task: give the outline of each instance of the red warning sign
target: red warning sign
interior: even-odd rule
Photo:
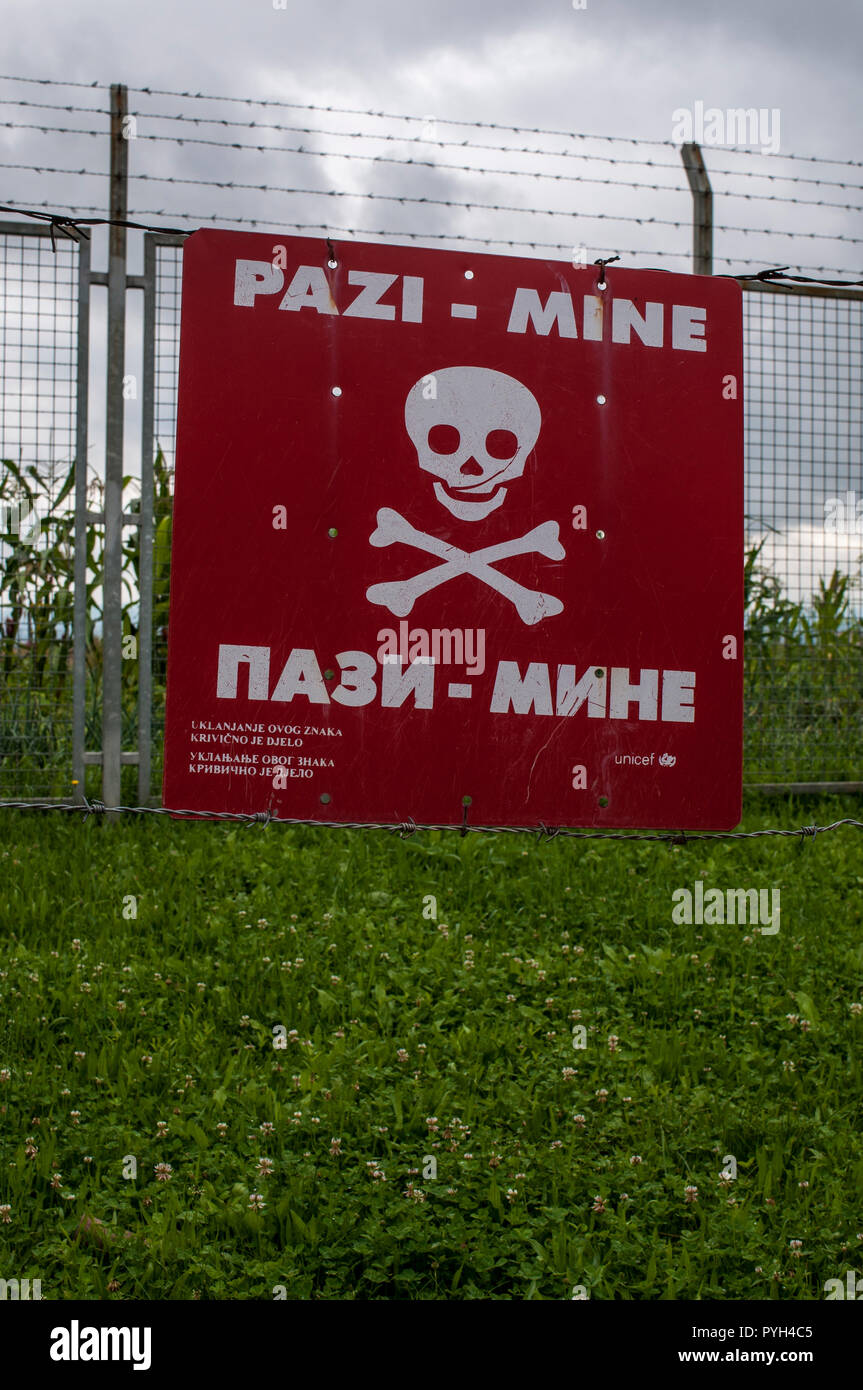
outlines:
[[[728,829],[740,820],[742,750],[742,340],[740,287],[732,280],[623,269],[588,267],[470,253],[202,230],[185,242],[163,801],[173,808],[243,811],[328,822]]]

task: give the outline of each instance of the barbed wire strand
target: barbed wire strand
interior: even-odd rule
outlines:
[[[806,232],[798,230],[740,227],[729,224],[714,224],[714,231],[734,232],[743,235],[758,235],[806,240],[820,240],[851,245],[863,245],[863,239],[836,232]],[[594,213],[580,210],[576,213],[564,214],[584,219],[620,222],[643,226],[662,226],[682,230],[691,230],[691,221],[650,217],[640,217],[619,213]],[[327,190],[293,190],[297,192],[308,192],[323,196],[355,196],[378,197],[402,203],[423,203],[441,201],[442,205],[469,208],[476,206],[486,208],[490,206],[472,203],[448,203],[442,200],[411,197],[407,195],[359,194],[333,193]],[[321,153],[322,157],[376,160],[376,156],[299,151],[303,153]],[[143,136],[138,138],[175,140],[179,137]],[[522,210],[499,207],[501,211]],[[395,162],[420,163],[417,161],[395,161]],[[532,174],[528,177],[543,177]],[[287,153],[284,149],[277,153]],[[208,144],[219,143],[203,141]]]
[[[302,155],[341,158],[441,170],[448,172],[472,173],[502,177],[517,176],[563,182],[579,182],[578,175],[548,173],[544,171],[489,168],[485,166],[443,163],[439,161],[401,158],[379,154],[367,155],[349,151],[343,152],[308,149],[302,145],[257,145],[235,141],[218,141],[200,137],[136,132],[134,139],[174,143],[181,146],[195,144],[223,149],[246,150],[261,153]],[[64,127],[25,122],[5,121],[0,123],[0,128],[35,131],[48,135],[60,134],[104,138],[106,131],[77,127]],[[346,135],[342,132],[322,131],[308,133],[322,133],[338,139]],[[503,149],[501,153],[516,153],[517,151]],[[677,165],[670,164],[661,166],[676,169]],[[641,167],[641,161],[631,161]]]
[[[321,158],[334,158],[465,173],[504,176],[514,171],[490,169],[478,166],[450,165],[433,161],[327,150],[308,150],[303,147],[263,146],[213,140],[196,137],[137,133],[136,139],[183,145],[194,144],[223,149],[240,149],[269,154],[297,154]],[[850,237],[843,233],[814,232],[738,227],[726,224],[720,229],[747,235],[754,234],[829,241],[855,245],[863,244],[863,238]],[[622,214],[589,213],[580,212],[579,217],[668,226],[689,229],[691,223],[669,219],[632,217]],[[104,137],[105,132],[34,125],[11,122],[0,122],[0,128],[21,129],[35,129],[45,134],[72,134]],[[520,177],[563,182],[581,182],[576,176],[526,170],[518,172]],[[789,203],[797,200],[780,200]]]
[[[76,105],[72,103],[59,103],[37,102],[19,98],[0,96],[0,106],[18,107],[37,110],[48,110],[61,111],[71,114],[93,114],[110,116],[110,106],[89,107]]]
[[[501,153],[508,155],[519,154],[551,159],[568,159],[652,169],[658,168],[684,172],[680,161],[664,161],[628,159],[617,156],[587,153],[581,150],[557,150],[532,146],[513,146],[470,141],[440,140],[431,137],[364,131],[346,131],[263,122],[240,122],[217,118],[192,117],[181,113],[155,113],[134,111],[133,115],[138,119],[177,121],[197,125],[216,125],[223,127],[274,131],[280,133],[327,136],[353,140],[375,140],[385,142],[429,145],[441,150],[452,149]],[[754,170],[726,170],[720,167],[710,167],[710,175],[767,179],[818,186],[840,187],[863,192],[863,185],[816,179],[807,179],[802,176],[769,174]],[[561,179],[598,182],[620,182],[622,186],[686,189],[684,185],[625,185],[622,181],[586,180],[580,175],[559,175]],[[523,177],[532,171],[503,169],[490,172]],[[723,195],[768,199],[767,194],[737,195],[727,192]],[[809,205],[811,200],[788,198],[779,201],[800,202]],[[756,157],[758,152],[740,150],[740,154]],[[467,170],[473,171],[474,166],[465,166]],[[680,147],[672,144],[679,153]],[[824,204],[841,207],[846,205]]]
[[[751,831],[705,832],[670,831],[654,833],[580,830],[551,826],[541,823],[531,826],[490,826],[471,824],[464,819],[458,824],[417,823],[411,816],[402,821],[388,822],[355,821],[341,822],[279,817],[270,811],[248,813],[205,811],[162,807],[108,806],[99,799],[85,799],[73,802],[0,800],[0,809],[50,811],[82,814],[85,819],[92,815],[150,815],[198,821],[354,830],[381,829],[405,838],[421,830],[454,831],[460,834],[535,834],[540,841],[560,838],[652,842],[680,846],[703,840],[736,840],[775,837],[800,838],[801,846],[807,839],[847,825],[863,830],[863,822],[852,818],[844,818],[823,826],[812,825],[795,828],[769,828]]]
[[[427,124],[430,118],[426,116],[402,115],[380,111],[288,102],[271,99],[240,98],[188,92],[180,92],[164,89],[129,87],[129,91],[138,94],[168,96],[192,100],[211,100],[285,109],[321,111],[349,115],[402,120]],[[454,125],[475,129],[487,129],[507,131],[520,134],[547,135],[568,139],[593,140],[627,144],[677,148],[674,140],[658,140],[643,138],[603,135],[508,125],[494,122],[472,121],[432,117],[436,124],[449,126]],[[831,159],[825,156],[810,156],[791,154],[778,154],[770,157],[863,168],[863,161]],[[734,147],[717,146],[733,154]]]
[[[615,155],[587,153],[582,150],[557,150],[463,141],[442,141],[431,137],[362,131],[344,131],[261,122],[239,122],[216,117],[197,117],[179,113],[160,113],[145,111],[128,112],[137,119],[180,121],[194,124],[312,134],[317,133],[341,138],[420,143],[440,148],[464,148],[509,154],[522,153],[551,158],[565,158],[650,169],[682,170],[680,161],[659,161],[651,159],[629,159]],[[863,186],[843,181],[743,169],[726,169],[711,163],[710,176],[762,180],[863,192]],[[21,99],[0,97],[0,105],[64,111],[77,114],[109,114],[105,108],[78,107],[67,104],[31,102]],[[710,146],[711,152],[754,158],[760,153],[756,150]],[[842,205],[790,198],[779,201],[798,202],[804,206],[846,207]],[[726,197],[748,197],[763,199],[769,195],[736,193],[729,190],[718,190]],[[496,172],[518,175],[526,171],[504,169]],[[621,186],[644,187],[641,183],[628,185],[621,182]],[[414,117],[397,117],[406,120],[422,119]]]
[[[713,188],[714,193],[723,199],[734,198],[750,202],[767,201],[783,205],[857,212],[863,211],[863,204],[840,203],[827,200],[761,193],[751,193]],[[658,191],[690,196],[688,188],[682,183],[657,184],[617,178],[602,178],[579,175],[546,175],[551,181],[644,191]],[[467,166],[453,166],[465,173],[486,172],[516,178],[529,178],[540,177],[533,171],[512,169],[482,170]],[[231,186],[216,180],[188,180],[175,176],[162,176],[134,173],[131,177],[150,181],[173,182],[198,182],[217,187]],[[260,186],[237,184],[233,186],[254,190],[295,192],[303,190],[281,189],[273,185]],[[851,185],[852,189],[863,192],[863,186]],[[444,168],[436,163],[433,168]]]
[[[49,222],[52,230],[76,239],[75,232],[83,234],[86,227],[103,225],[108,226],[114,225],[142,231],[159,231],[163,233],[178,235],[189,235],[188,229],[154,227],[132,220],[97,217],[79,218],[53,212],[44,213],[37,210],[28,210],[15,203],[0,206],[0,212],[17,212],[38,219]]]
[[[40,78],[6,75],[0,75],[0,80],[17,82],[35,85],[52,86],[63,86],[84,89],[96,89],[109,90],[109,84],[100,83],[96,81],[90,82],[83,82],[44,78]]]
[[[556,138],[599,141],[640,146],[675,147],[675,141],[645,138],[590,134],[537,127],[525,127],[485,121],[474,121],[403,114],[363,108],[343,108],[337,106],[272,100],[213,96],[200,93],[182,92],[146,87],[128,87],[129,91],[137,95],[156,96],[167,96],[189,100],[210,100],[288,110],[301,110],[375,119],[398,120],[426,125],[432,120],[436,124],[449,127],[456,126],[469,129],[502,131],[517,134],[550,136]]]
[[[483,238],[454,233],[412,232],[396,229],[338,228],[326,223],[283,223],[277,228],[260,220],[235,217],[224,214],[202,214],[180,213],[195,222],[216,221],[264,227],[275,236],[287,228],[329,236],[361,237],[365,236],[404,237],[414,240],[458,241],[490,246],[507,246],[513,248],[551,249],[566,257],[568,251],[561,243],[516,241],[499,238]],[[0,206],[0,210],[33,217],[50,223],[53,230],[72,237],[77,229],[85,236],[87,226],[112,225],[112,219],[103,217],[71,217],[70,212],[99,212],[100,208],[76,206],[63,214],[35,210],[13,201]],[[786,274],[790,267],[779,267],[725,276],[739,280],[792,280],[841,288],[857,288],[863,280],[837,280]],[[116,223],[132,229],[181,236],[191,235],[189,228],[163,227],[127,220]],[[641,249],[619,248],[618,254],[652,257],[677,257],[688,260],[688,251],[671,252],[663,249]],[[764,262],[745,258],[716,256],[716,260],[729,265],[758,265]],[[839,267],[797,265],[797,270],[808,269],[841,275],[846,273]],[[150,209],[140,211],[137,216],[176,216],[174,212]],[[46,200],[41,206],[47,209],[50,205]]]
[[[138,181],[191,185],[223,189],[297,195],[364,198],[415,204],[427,204],[462,209],[501,212],[524,212],[539,216],[566,216],[571,217],[592,215],[568,209],[552,209],[436,198],[360,191],[298,188],[270,184],[256,185],[227,180],[209,180],[135,173],[130,178]],[[726,193],[722,197],[736,197],[749,201],[758,200],[855,212],[863,212],[863,205],[842,204],[811,200],[739,193]],[[573,180],[579,183],[631,189],[639,191],[665,191],[688,196],[687,189],[673,185],[646,184],[620,180],[588,178]],[[714,222],[714,229],[736,231],[761,231],[769,235],[807,236],[802,232],[775,233],[769,229],[741,229]],[[675,222],[666,225],[689,226],[689,223]],[[652,221],[660,219],[624,219],[619,220]],[[75,173],[69,170],[53,170],[48,172]],[[614,219],[616,214],[600,214]]]
[[[475,200],[463,201],[349,190],[309,189],[271,184],[255,184],[229,180],[201,179],[134,172],[130,176],[130,181],[148,182],[266,193],[384,200],[477,210],[551,216],[576,216],[580,214],[566,209],[552,209],[479,202]],[[830,201],[728,191],[720,194],[723,198],[738,198],[749,202],[766,201],[787,205],[857,212],[863,212],[863,205],[835,203]],[[572,180],[582,184],[643,191],[660,191],[689,196],[681,185],[644,183],[627,180],[579,177]],[[78,177],[110,177],[107,170],[72,169],[53,166],[16,163],[0,163],[0,168],[46,174],[68,175]],[[501,171],[517,175],[519,171]]]
[[[147,87],[128,87],[128,91],[145,96],[159,95],[188,100],[205,100],[270,108],[313,111],[426,124],[431,120],[440,125],[506,131],[512,133],[553,136],[558,138],[661,147],[677,148],[675,141],[555,130],[546,128],[514,126],[501,123],[463,120],[394,113],[362,108],[344,108],[330,105],[290,102],[274,99],[238,97]],[[28,78],[0,74],[0,80],[47,86],[62,86],[84,89],[110,90],[109,84],[76,82],[44,78]],[[770,158],[848,167],[863,168],[863,161],[786,153],[775,153]],[[730,154],[743,153],[735,147],[718,145],[714,147]]]

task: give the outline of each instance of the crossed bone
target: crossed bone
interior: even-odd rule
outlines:
[[[518,554],[537,553],[553,560],[565,559],[565,552],[559,540],[558,522],[549,521],[539,525],[523,536],[472,552],[465,551],[415,528],[395,510],[384,507],[377,512],[377,527],[368,540],[373,546],[384,547],[396,543],[406,544],[440,558],[444,563],[407,579],[375,584],[366,591],[366,598],[371,602],[388,607],[396,616],[405,617],[410,613],[417,598],[460,574],[470,574],[511,600],[524,624],[533,625],[564,610],[563,603],[554,596],[527,588],[492,567],[493,562]]]

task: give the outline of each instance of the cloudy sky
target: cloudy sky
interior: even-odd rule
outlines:
[[[709,106],[780,107],[786,147],[797,152],[851,157],[860,150],[859,63],[863,17],[857,0],[725,0],[719,5],[698,5],[686,0],[589,0],[578,10],[567,0],[444,0],[304,3],[288,0],[283,10],[266,0],[83,0],[35,11],[31,0],[3,0],[4,72],[21,75],[207,91],[403,111],[444,117],[663,139],[668,138],[671,112],[700,98]]]
[[[446,0],[304,3],[294,0],[84,0],[50,9],[35,45],[32,0],[0,0],[5,75],[83,83],[125,82],[130,87],[411,115],[423,123],[270,108],[130,94],[130,109],[143,114],[131,172],[154,181],[133,187],[133,207],[198,214],[328,223],[353,229],[453,232],[553,244],[688,253],[689,233],[669,225],[689,216],[689,199],[675,144],[675,110],[762,108],[780,133],[780,154],[706,150],[716,192],[717,256],[845,270],[860,262],[860,246],[828,241],[834,231],[853,236],[848,211],[742,199],[740,193],[860,205],[861,169],[786,159],[789,154],[849,161],[863,149],[859,74],[863,13],[857,0],[730,0],[710,6],[675,0],[569,0]],[[104,129],[104,120],[14,105],[17,99],[104,107],[107,93],[2,82],[0,115],[19,129],[0,128],[0,150],[42,167],[105,170],[104,140],[20,128],[32,124]],[[155,181],[173,175],[353,194],[375,192],[523,207],[534,214],[462,214],[431,205],[401,222],[392,205],[270,195],[230,200],[209,189],[179,189]],[[248,131],[191,127],[191,116],[311,126],[305,146],[321,155],[277,156],[151,138],[181,134],[251,142]],[[80,205],[102,205],[104,188],[91,174],[79,180],[9,170],[6,195],[21,202],[39,192]],[[638,146],[496,132],[445,123],[466,121],[658,143]],[[515,176],[536,170],[640,184],[639,190]],[[360,152],[431,158],[436,170],[370,164],[356,155]],[[432,139],[539,149],[542,156],[512,156],[428,143]],[[605,220],[622,212],[665,219],[663,230]],[[774,240],[723,233],[722,227],[771,228]],[[284,130],[258,133],[266,145],[296,145]],[[482,164],[503,174],[465,175],[457,167]],[[150,115],[185,115],[186,127]],[[847,180],[858,189],[849,196],[832,185]],[[678,190],[657,198],[652,182]],[[787,232],[809,232],[808,242],[792,241]],[[819,176],[827,186],[789,182]]]
[[[137,138],[130,146],[130,213],[155,226],[248,225],[452,245],[554,258],[619,254],[628,265],[691,268],[691,202],[679,152],[679,111],[762,109],[768,120],[742,144],[727,130],[702,141],[714,191],[716,272],[787,265],[806,274],[849,279],[862,276],[863,118],[859,79],[863,13],[859,0],[730,0],[707,6],[685,0],[587,0],[580,9],[569,0],[421,0],[330,0],[313,4],[290,0],[81,0],[44,9],[27,0],[0,0],[4,52],[0,82],[0,202],[20,207],[103,212],[107,194],[107,86],[127,83]],[[97,379],[103,363],[104,297],[94,290],[91,460],[99,466],[105,418]],[[823,493],[862,485],[833,418]],[[818,526],[822,494],[791,487],[780,523]],[[859,316],[842,324],[848,353],[839,395],[860,388]],[[128,371],[139,372],[140,297],[131,295]],[[752,349],[761,364],[773,356],[771,314]],[[130,402],[126,434],[132,470],[141,421]],[[140,270],[141,237],[130,237],[130,269]],[[94,264],[104,265],[104,238],[94,234]],[[758,505],[769,510],[776,499],[762,488]]]

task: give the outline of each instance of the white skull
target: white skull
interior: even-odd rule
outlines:
[[[523,475],[527,457],[535,446],[541,423],[541,410],[532,393],[519,380],[498,371],[479,366],[448,367],[423,377],[410,389],[405,402],[405,425],[417,452],[420,469],[435,475],[434,489],[437,500],[461,521],[480,521],[504,502],[507,483]]]

